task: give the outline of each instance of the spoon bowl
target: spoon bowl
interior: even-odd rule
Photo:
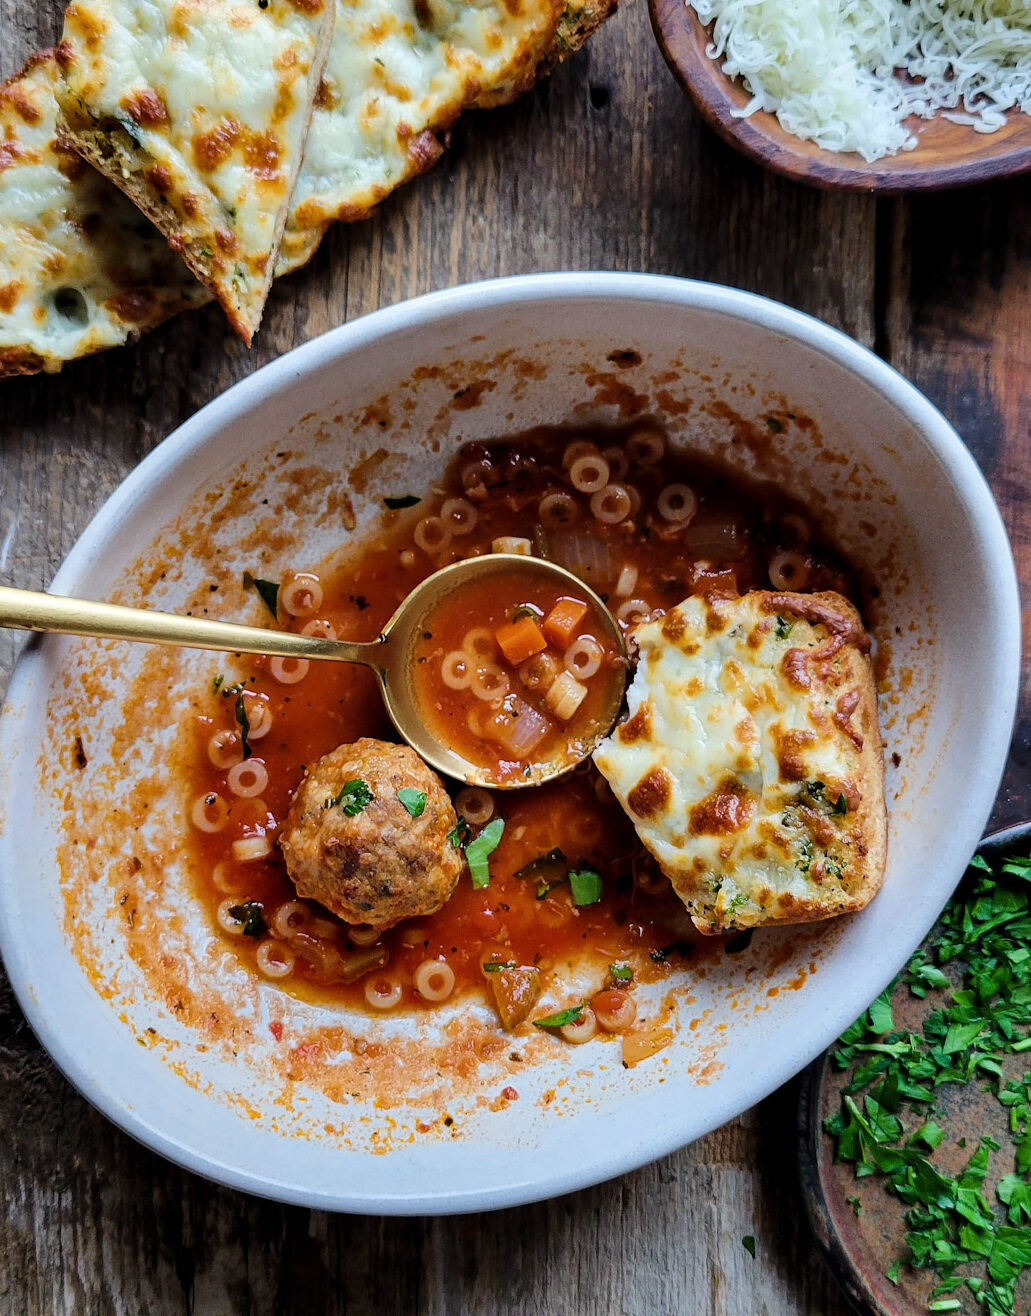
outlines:
[[[377,676],[386,710],[402,738],[434,769],[468,784],[508,790],[538,784],[567,773],[584,760],[617,720],[625,692],[627,650],[619,626],[600,597],[569,571],[542,558],[500,553],[466,559],[442,568],[425,579],[406,597],[374,642],[351,642],[69,598],[0,586],[0,627],[91,636],[240,653],[359,664],[369,667]],[[465,758],[430,729],[414,686],[414,649],[427,618],[447,597],[475,582],[500,578],[515,572],[542,578],[585,599],[601,632],[616,650],[622,662],[606,669],[603,707],[588,736],[577,742],[576,751],[535,763],[531,775],[505,778]]]

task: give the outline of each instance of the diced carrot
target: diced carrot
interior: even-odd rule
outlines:
[[[503,625],[496,633],[496,640],[503,655],[510,666],[516,667],[547,648],[547,641],[533,616],[523,616],[514,622]]]
[[[543,623],[543,630],[548,640],[558,646],[568,646],[575,637],[576,631],[588,611],[587,604],[571,598],[562,598],[554,606],[548,614]]]

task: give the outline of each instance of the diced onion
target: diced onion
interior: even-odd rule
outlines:
[[[639,572],[636,566],[627,563],[621,570],[615,589],[615,594],[619,597],[625,598],[631,595],[637,583]]]
[[[513,536],[502,536],[492,540],[492,552],[528,556],[532,555],[532,544],[528,538]]]
[[[232,851],[233,859],[237,862],[253,862],[267,857],[271,852],[272,846],[268,836],[263,835],[243,838],[232,842]]]
[[[587,688],[568,671],[563,671],[558,675],[545,696],[545,701],[553,713],[563,721],[569,721],[575,714],[587,693]]]
[[[551,536],[549,546],[551,560],[570,571],[586,583],[595,587],[605,585],[615,573],[613,550],[601,535],[588,529],[556,532]]]

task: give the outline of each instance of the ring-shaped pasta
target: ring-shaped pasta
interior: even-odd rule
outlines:
[[[231,847],[233,859],[239,863],[254,862],[266,858],[271,854],[272,846],[270,838],[266,835],[261,835],[242,838],[233,842]]]
[[[493,658],[496,652],[496,643],[492,633],[487,627],[474,627],[464,634],[461,649],[477,658]]]
[[[301,630],[301,634],[335,641],[338,637],[336,630],[330,622],[323,619],[314,618],[305,623]]]
[[[229,863],[223,860],[215,864],[211,874],[211,882],[214,888],[224,895],[238,895],[242,889],[243,880],[241,875],[235,872]]]
[[[423,518],[417,523],[413,532],[413,540],[416,546],[428,554],[436,554],[446,549],[451,540],[451,532],[439,516],[430,515]]]
[[[293,973],[296,963],[294,953],[275,939],[267,939],[260,944],[256,953],[256,962],[258,970],[268,979],[275,980],[287,978]]]
[[[225,728],[214,733],[209,740],[207,750],[208,758],[213,766],[223,771],[243,761],[243,749],[241,739],[237,731]]]
[[[450,651],[443,659],[441,663],[441,680],[449,689],[460,690],[469,688],[474,668],[472,654],[462,649]]]
[[[216,912],[216,921],[223,932],[234,937],[243,937],[246,924],[246,920],[237,919],[230,913],[231,909],[239,906],[241,902],[238,897],[229,896],[218,905]]]
[[[591,1007],[602,1030],[612,1033],[625,1032],[633,1025],[637,1014],[636,1002],[630,994],[614,987],[598,993],[591,1001]]]
[[[811,537],[811,527],[809,521],[802,514],[793,512],[782,516],[779,523],[781,532],[786,534],[789,540],[797,548],[803,548],[809,544]]]
[[[680,482],[666,485],[660,492],[657,499],[657,509],[665,521],[672,523],[683,523],[693,518],[697,511],[698,503],[696,493],[687,485]]]
[[[510,682],[505,672],[494,662],[485,662],[473,667],[469,687],[477,698],[491,704],[500,702],[510,691]]]
[[[484,825],[493,817],[495,810],[494,799],[488,791],[478,786],[464,787],[455,798],[455,811],[468,822],[476,826]]]
[[[595,519],[605,524],[618,524],[632,514],[633,505],[629,489],[621,484],[611,483],[592,494],[590,502],[591,511]]]
[[[577,490],[584,493],[595,493],[606,487],[609,483],[610,473],[608,462],[599,454],[586,454],[577,458],[569,468],[570,481]]]
[[[602,455],[608,463],[610,470],[610,478],[617,483],[624,480],[629,470],[629,461],[625,452],[621,447],[611,446],[602,450]]]
[[[632,598],[623,602],[616,611],[616,617],[618,621],[626,625],[634,625],[650,617],[650,608],[647,602],[639,598]]]
[[[446,1000],[454,990],[456,980],[454,970],[444,961],[431,959],[421,962],[416,968],[413,974],[413,987],[424,1000],[436,1003]]]
[[[317,916],[312,919],[309,930],[311,935],[325,941],[336,941],[339,929],[339,923],[334,919]]]
[[[650,466],[656,464],[665,452],[665,438],[661,431],[651,426],[643,426],[635,430],[628,438],[625,445],[626,451],[631,460],[641,465]]]
[[[562,465],[564,470],[569,470],[573,463],[580,457],[593,454],[597,454],[598,450],[596,444],[590,440],[579,439],[570,441],[566,446],[563,452]]]
[[[274,679],[281,684],[291,685],[299,682],[307,676],[311,664],[308,659],[285,656],[275,656],[270,659],[269,670]]]
[[[588,1042],[596,1035],[598,1028],[598,1021],[590,1006],[585,1006],[578,1018],[560,1027],[558,1031],[565,1041],[578,1045]]]
[[[252,758],[236,764],[227,772],[226,783],[232,795],[243,798],[252,798],[261,795],[268,785],[269,779],[267,768],[261,759]]]
[[[768,570],[769,578],[775,589],[799,590],[805,588],[808,583],[810,571],[805,558],[800,552],[792,550],[783,550],[773,555],[769,563]]]
[[[380,940],[383,934],[382,929],[372,927],[365,925],[352,925],[347,928],[348,937],[353,946],[360,948],[373,946]]]
[[[575,522],[579,514],[579,507],[572,495],[560,490],[545,494],[541,499],[538,506],[538,518],[547,528],[555,528]]]
[[[461,536],[471,533],[476,526],[479,518],[478,509],[470,502],[463,498],[452,498],[444,501],[440,509],[439,517],[442,523],[452,536]]]
[[[245,701],[245,709],[249,723],[248,738],[251,742],[262,738],[268,734],[273,724],[273,716],[267,701],[260,696],[252,694]]]
[[[278,905],[272,912],[268,921],[270,929],[276,936],[284,940],[298,932],[305,932],[309,930],[312,922],[312,916],[309,907],[299,900],[289,900]]]
[[[295,575],[281,585],[278,597],[279,604],[288,615],[299,618],[309,616],[318,610],[323,600],[323,591],[319,578],[315,574],[303,572]]]
[[[591,636],[581,636],[566,649],[563,660],[566,671],[581,681],[587,680],[594,676],[600,668],[603,658],[602,646]]]
[[[227,803],[219,793],[211,791],[196,797],[191,807],[190,818],[193,825],[197,830],[210,834],[222,831],[228,822],[229,811]]]
[[[377,973],[366,979],[364,987],[364,992],[367,1003],[374,1008],[381,1011],[388,1011],[396,1007],[401,1001],[403,993],[402,984],[394,976]]]

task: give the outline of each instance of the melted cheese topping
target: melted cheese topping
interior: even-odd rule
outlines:
[[[53,51],[35,57],[23,71],[0,88],[0,375],[59,369],[64,361],[125,342],[133,333],[150,328],[182,308],[208,301],[208,295],[145,217],[106,180],[57,137],[54,89],[59,76]]]
[[[509,100],[533,80],[534,71],[553,41],[561,9],[553,0],[364,0],[337,0],[336,28],[311,127],[290,221],[290,229],[311,229],[334,219],[352,220],[368,213],[385,195],[440,156],[440,137],[466,108]]]
[[[628,695],[629,717],[595,752],[594,760],[703,932],[767,922],[811,920],[861,907],[877,889],[883,869],[885,828],[880,740],[877,734],[872,679],[861,622],[851,605],[835,594],[810,596],[756,593],[734,600],[694,597],[632,633],[641,658]]]
[[[65,81],[57,93],[68,122],[89,158],[128,190],[218,297],[238,331],[248,340],[259,320],[295,181],[335,14],[330,0],[269,0],[264,9],[254,0],[147,0],[75,0],[67,9],[59,57]]]

